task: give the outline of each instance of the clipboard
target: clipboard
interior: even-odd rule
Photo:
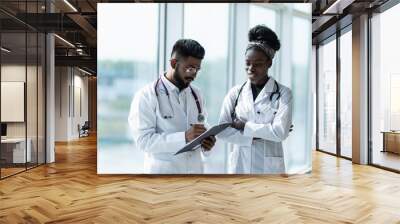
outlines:
[[[232,124],[230,123],[225,123],[217,125],[216,125],[211,128],[199,136],[188,143],[181,149],[174,154],[175,155],[185,152],[194,150],[195,147],[201,144],[202,141],[210,136],[214,136],[224,130]]]

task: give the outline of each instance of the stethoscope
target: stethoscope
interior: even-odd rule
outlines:
[[[238,102],[238,100],[242,91],[244,87],[247,82],[247,81],[244,83],[243,83],[235,100],[233,110],[231,114],[232,121],[234,121],[236,118],[236,109]],[[275,90],[273,91],[269,97],[270,102],[272,102],[273,97],[276,93],[277,97],[275,99],[275,103],[281,96],[280,89],[278,84],[277,84],[276,80],[274,80],[274,84]]]
[[[172,119],[174,115],[174,111],[172,105],[169,92],[160,76],[156,82],[154,88],[156,95],[158,101],[159,97],[159,94],[157,90],[157,88],[160,81],[162,85],[168,98],[168,99],[172,113],[172,115],[163,115],[161,111],[161,105],[160,108],[160,113],[161,113],[163,118],[166,119]],[[196,94],[191,86],[189,86],[193,97],[195,100],[197,108],[198,114],[197,120],[201,123],[204,122],[205,118],[203,114],[202,115],[202,110],[197,94]]]

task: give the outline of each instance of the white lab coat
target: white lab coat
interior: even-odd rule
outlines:
[[[190,128],[190,124],[197,123],[198,113],[196,103],[189,87],[179,92],[178,88],[162,75],[161,78],[169,92],[170,96],[170,102],[161,82],[158,82],[157,89],[159,95],[157,100],[155,88],[156,81],[147,85],[136,93],[131,104],[130,112],[128,120],[133,133],[133,137],[137,148],[144,151],[144,172],[154,174],[176,174],[199,173],[203,173],[203,153],[201,149],[176,155],[173,155],[186,144],[185,137],[185,131]],[[199,99],[203,114],[206,118],[206,113],[203,99],[198,88],[191,86]],[[169,119],[162,118],[165,114],[174,116]],[[173,114],[171,110],[171,104],[173,109]],[[160,111],[160,106],[162,109],[162,115]]]
[[[274,95],[271,103],[270,96],[276,87],[274,78],[270,77],[268,81],[255,100],[253,98],[250,81],[245,84],[238,100],[236,111],[236,117],[246,122],[245,127],[242,132],[230,127],[220,133],[217,137],[228,142],[233,144],[229,152],[228,173],[241,173],[272,174],[285,173],[284,155],[282,145],[282,141],[288,137],[290,127],[292,123],[292,94],[290,89],[278,83],[280,89],[281,97],[276,101],[277,94]],[[242,84],[232,88],[226,96],[222,108],[219,123],[232,122],[231,115],[236,97]]]

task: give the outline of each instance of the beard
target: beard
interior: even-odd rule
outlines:
[[[179,70],[178,67],[175,70],[174,74],[173,72],[173,78],[176,83],[176,85],[180,90],[184,89],[188,87],[190,83],[186,83],[184,79],[182,77],[178,70]]]

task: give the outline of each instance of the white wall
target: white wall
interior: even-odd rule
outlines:
[[[58,141],[65,141],[67,138],[67,125],[66,121],[65,116],[68,116],[68,112],[66,113],[62,110],[66,107],[69,105],[65,105],[65,101],[69,99],[67,98],[62,99],[62,95],[66,95],[65,94],[61,94],[61,92],[65,93],[65,86],[69,84],[68,83],[67,78],[67,68],[65,67],[56,67],[55,70],[56,75],[55,76],[55,131],[55,140]],[[68,86],[67,87],[67,93],[68,91]]]
[[[55,120],[56,125],[55,138],[56,141],[67,141],[79,138],[78,128],[78,124],[83,125],[88,119],[88,80],[87,76],[83,76],[84,74],[75,68],[69,67],[56,67],[56,80],[55,87],[56,85],[55,98]]]
[[[78,123],[81,127],[83,125],[85,121],[88,121],[88,77],[86,76],[84,77],[80,75],[83,74],[79,72],[77,76],[77,70],[74,70],[74,84],[73,82],[74,90],[74,97],[73,95],[74,102],[74,106],[72,110],[72,118],[74,118],[70,121],[72,122],[71,127],[72,125],[71,135],[75,138],[79,136],[77,125],[78,127]]]

